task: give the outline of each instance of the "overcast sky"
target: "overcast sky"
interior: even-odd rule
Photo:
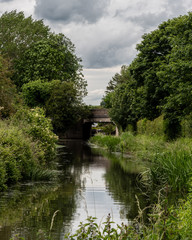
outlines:
[[[50,26],[52,30],[57,33],[62,32],[76,45],[76,54],[83,59],[84,74],[88,84],[88,90],[89,94],[85,101],[87,104],[98,105],[103,95],[109,81],[115,73],[119,72],[122,65],[129,65],[136,55],[135,45],[141,41],[141,37],[144,33],[148,33],[156,28],[161,22],[180,15],[183,15],[192,10],[192,0],[100,0],[13,0],[0,0],[0,15],[4,12],[13,10],[24,11],[26,16],[32,15],[34,19],[44,19],[44,23]]]

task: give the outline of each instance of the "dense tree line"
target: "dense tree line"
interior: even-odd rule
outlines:
[[[129,66],[123,66],[120,73],[115,75],[109,83],[107,89],[105,97],[103,99],[102,104],[110,109],[110,113],[113,120],[124,130],[130,124],[135,130],[136,122],[140,119],[145,118],[152,120],[161,115],[164,115],[164,125],[165,133],[168,138],[174,138],[179,136],[181,128],[180,124],[183,117],[190,114],[192,109],[192,22],[192,13],[163,22],[156,30],[142,36],[142,42],[136,46],[138,53],[136,57]]]
[[[49,27],[44,25],[43,20],[33,20],[32,17],[25,17],[23,12],[11,11],[13,12],[5,12],[0,18],[0,96],[0,118],[7,118],[19,108],[18,102],[22,102],[30,107],[43,107],[47,115],[52,119],[55,130],[60,131],[64,131],[82,117],[87,112],[83,103],[83,98],[87,93],[86,88],[87,84],[83,76],[82,71],[81,59],[76,56],[75,51],[75,47],[71,41],[65,35],[52,33]]]

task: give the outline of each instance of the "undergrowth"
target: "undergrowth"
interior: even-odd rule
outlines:
[[[56,149],[55,145],[57,138],[53,132],[50,120],[45,118],[43,110],[39,108],[31,110],[27,109],[23,109],[17,112],[14,117],[7,121],[0,121],[0,190],[4,190],[8,185],[16,183],[22,180],[42,180],[49,179],[54,175],[47,169],[50,163],[56,155]]]

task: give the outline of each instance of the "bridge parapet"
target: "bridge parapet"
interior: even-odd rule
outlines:
[[[107,123],[112,122],[110,118],[108,113],[108,109],[103,109],[105,108],[99,109],[99,108],[97,109],[93,109],[91,110],[91,114],[89,118],[85,119],[84,118],[84,123],[89,122],[95,123],[102,122]]]

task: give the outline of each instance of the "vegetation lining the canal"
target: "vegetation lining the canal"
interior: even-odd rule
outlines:
[[[55,150],[57,138],[55,133],[64,132],[79,121],[88,112],[82,100],[87,93],[86,88],[87,84],[82,73],[81,59],[76,56],[74,44],[63,33],[56,34],[50,31],[50,28],[44,24],[42,20],[35,20],[31,17],[25,17],[23,12],[12,11],[6,12],[0,16],[0,191],[19,181],[28,179],[33,180],[50,178],[53,174],[49,171],[50,163],[54,158],[56,154]]]
[[[148,225],[143,220],[143,210],[139,208],[139,214],[137,219],[128,225],[116,225],[114,228],[114,223],[109,216],[102,226],[101,225],[97,225],[94,218],[88,218],[86,223],[81,223],[78,229],[74,235],[67,236],[66,239],[72,239],[70,240],[79,239],[96,239],[100,240],[105,239],[110,239],[118,240],[116,239],[135,240],[147,240],[152,239],[157,240],[164,239],[168,240],[173,239],[178,239],[182,240],[191,239],[192,233],[191,216],[192,218],[192,193],[190,192],[186,201],[179,203],[177,207],[165,208],[166,205],[161,202],[156,203],[150,207],[151,211],[148,215]]]
[[[132,155],[133,159],[139,159],[150,163],[150,167],[142,173],[139,178],[140,185],[144,192],[150,194],[155,192],[159,196],[156,204],[149,206],[150,212],[147,216],[148,220],[148,225],[143,221],[144,211],[139,208],[138,217],[135,222],[126,229],[127,234],[125,239],[189,239],[192,234],[191,220],[192,216],[192,195],[191,191],[192,171],[192,154],[191,137],[182,137],[170,142],[165,141],[163,134],[162,118],[159,118],[154,121],[145,122],[145,129],[143,126],[143,120],[138,122],[138,129],[140,133],[136,134],[136,135],[130,132],[124,132],[119,137],[102,135],[100,134],[93,137],[90,142],[99,146],[110,152],[111,150],[115,151],[119,151],[123,154],[128,153]],[[167,198],[168,194],[180,192],[188,200],[181,200],[171,207],[167,203]],[[185,120],[182,126],[182,134],[185,135],[187,126],[190,126],[189,121]],[[154,134],[155,129],[155,125],[159,125],[158,134]]]
[[[108,139],[110,139],[110,143],[112,142],[111,138],[115,139],[113,147],[116,151],[121,150],[123,144],[123,152],[131,153],[133,158],[135,158],[150,162],[150,168],[146,171],[141,174],[140,182],[149,189],[159,189],[167,187],[172,191],[179,191],[184,192],[188,190],[188,185],[190,180],[192,176],[192,159],[191,155],[192,151],[191,140],[188,138],[181,138],[173,142],[165,142],[161,137],[140,135],[135,136],[130,133],[124,133],[119,137],[99,135],[92,137],[91,142],[96,144],[102,147],[108,147],[109,143],[107,144]],[[111,145],[107,150],[111,150]]]
[[[51,121],[47,118],[45,118],[44,110],[37,108],[32,110],[26,109],[21,110],[16,113],[12,118],[6,121],[0,121],[0,177],[0,188],[1,190],[5,188],[10,184],[16,183],[21,180],[41,180],[46,180],[53,176],[53,173],[47,169],[55,156],[56,152],[55,144],[57,140],[57,137],[52,131]]]
[[[149,215],[149,224],[146,225],[143,221],[143,211],[140,209],[138,218],[131,224],[127,225],[118,225],[114,228],[114,224],[109,215],[103,226],[97,225],[94,218],[88,218],[86,223],[81,223],[78,229],[74,235],[67,236],[66,239],[72,239],[70,240],[79,239],[92,239],[99,240],[106,239],[110,239],[118,240],[116,239],[133,240],[147,240],[152,239],[156,240],[165,239],[167,240],[172,239],[178,239],[182,240],[191,239],[192,233],[192,227],[191,223],[192,211],[191,212],[192,204],[192,194],[190,193],[187,201],[181,203],[175,208],[166,209],[159,203],[152,206],[151,211]]]

